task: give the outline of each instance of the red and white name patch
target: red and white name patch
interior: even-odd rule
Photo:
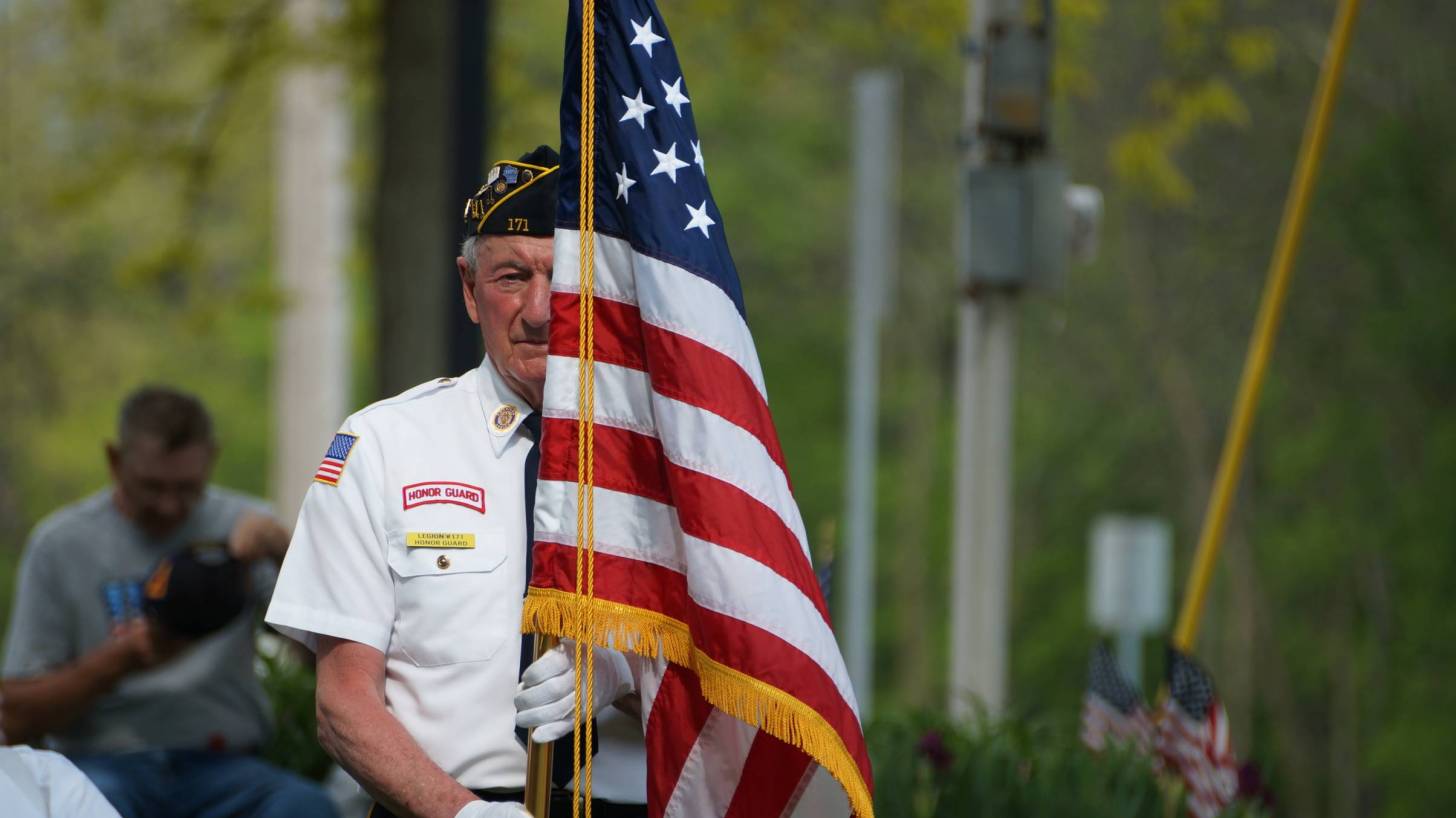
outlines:
[[[407,510],[420,506],[432,504],[452,504],[462,506],[484,514],[485,510],[485,497],[483,488],[459,482],[436,481],[418,483],[404,486],[402,490],[403,498],[403,508]]]

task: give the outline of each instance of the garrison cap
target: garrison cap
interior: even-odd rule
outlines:
[[[505,160],[495,163],[489,171],[484,185],[466,203],[464,214],[466,235],[522,235],[549,237],[554,234],[557,182],[560,159],[556,151],[544,144],[516,160]]]
[[[224,543],[208,541],[190,544],[162,558],[144,584],[144,606],[147,613],[174,635],[191,638],[201,637],[221,629],[238,616],[246,606],[249,598],[250,580],[247,566],[230,555]]]

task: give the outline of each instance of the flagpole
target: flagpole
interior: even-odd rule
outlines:
[[[1174,646],[1187,654],[1195,642],[1215,562],[1224,534],[1265,375],[1282,316],[1294,260],[1306,218],[1309,201],[1328,134],[1329,120],[1340,85],[1347,48],[1361,0],[1343,0],[1335,21],[1305,131],[1269,271],[1254,334],[1251,339],[1214,486],[1202,526],[1188,588],[1173,637]]]
[[[550,812],[551,774],[553,763],[553,742],[538,743],[534,741],[535,727],[528,732],[526,749],[527,755],[527,765],[525,795],[525,806],[534,818],[549,818]],[[533,661],[539,659],[559,643],[559,639],[543,634],[536,634],[534,641],[534,652]]]

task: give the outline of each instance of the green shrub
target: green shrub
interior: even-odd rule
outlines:
[[[1044,722],[1010,719],[994,723],[982,719],[960,724],[938,714],[923,713],[884,719],[871,724],[867,737],[874,767],[876,818],[1061,818],[1181,818],[1185,813],[1183,788],[1177,780],[1155,776],[1146,758],[1127,748],[1112,748],[1098,755],[1089,751],[1072,731]],[[1238,804],[1224,816],[1258,816],[1262,813]]]
[[[316,736],[315,677],[312,667],[300,662],[285,649],[274,653],[260,650],[257,655],[262,686],[273,708],[275,729],[262,754],[266,760],[314,780],[321,780],[333,762],[318,744]]]

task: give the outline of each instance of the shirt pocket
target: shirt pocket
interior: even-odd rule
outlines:
[[[484,533],[475,533],[475,548],[454,548],[408,547],[405,531],[390,534],[388,560],[394,580],[396,609],[395,636],[400,649],[415,666],[426,667],[493,660],[506,643],[519,644],[521,596],[524,589],[524,571],[506,571],[507,553],[498,542],[490,542]],[[517,661],[517,653],[511,650],[509,660]]]

